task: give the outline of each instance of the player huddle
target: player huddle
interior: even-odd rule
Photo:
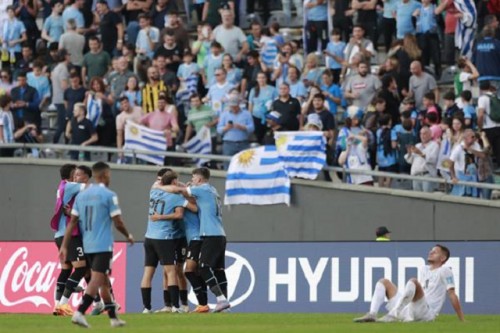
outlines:
[[[210,173],[207,168],[193,169],[191,182],[188,187],[178,182],[178,175],[170,169],[161,169],[150,193],[148,224],[144,245],[145,251],[144,273],[141,285],[144,308],[143,313],[151,313],[151,281],[158,262],[163,266],[165,307],[157,312],[188,312],[186,278],[190,282],[198,300],[198,305],[193,312],[209,312],[207,301],[207,285],[217,298],[217,304],[213,312],[220,312],[230,308],[227,298],[227,280],[224,272],[226,239],[221,217],[220,198],[215,188],[209,184]],[[72,315],[72,322],[83,327],[90,327],[83,315],[94,302],[93,315],[107,311],[112,327],[124,326],[125,322],[117,317],[116,312],[119,306],[115,303],[109,278],[113,253],[113,224],[132,245],[135,239],[127,230],[122,219],[117,195],[108,188],[111,178],[110,168],[106,163],[98,162],[91,168],[66,164],[60,168],[61,181],[58,187],[55,210],[51,224],[60,253],[61,271],[57,281],[55,315]],[[83,277],[87,280],[87,288],[78,309],[75,313],[67,303],[71,294],[78,291],[78,284]],[[88,182],[92,176],[95,181],[92,185]]]

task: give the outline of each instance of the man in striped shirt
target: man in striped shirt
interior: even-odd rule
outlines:
[[[164,82],[160,78],[158,69],[154,66],[150,66],[147,71],[148,81],[142,90],[142,101],[143,113],[150,113],[155,111],[158,107],[158,100],[160,92],[164,92],[168,96],[170,96],[168,89]]]

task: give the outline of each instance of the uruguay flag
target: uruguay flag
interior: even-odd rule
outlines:
[[[187,153],[196,154],[211,154],[212,150],[212,146],[210,129],[205,126],[202,126],[198,133],[186,143],[183,146]],[[209,161],[204,159],[196,159],[195,163],[199,166]]]
[[[163,132],[150,129],[144,126],[139,125],[128,120],[125,127],[125,140],[124,149],[128,149],[145,150],[155,152],[166,152],[167,141]],[[137,157],[145,161],[159,165],[164,165],[164,157],[160,155],[154,155],[136,154]],[[133,156],[130,153],[125,156]]]
[[[326,139],[321,131],[297,131],[293,132],[275,132],[275,138],[277,150],[281,161],[283,162],[286,170],[290,177],[310,179],[316,179],[318,174],[326,163]]]
[[[290,180],[278,155],[276,147],[272,146],[262,146],[257,148],[245,150],[233,156],[227,173],[225,197],[224,202],[225,205],[241,204],[266,205],[284,203],[290,205]]]
[[[199,76],[195,73],[194,73],[189,76],[181,86],[176,94],[176,98],[177,104],[185,103],[189,102],[190,96],[195,93],[197,93],[198,77]]]
[[[462,15],[457,21],[457,28],[455,34],[455,44],[460,50],[460,54],[470,59],[472,58],[473,48],[477,26],[477,11],[474,0],[454,0],[454,4],[456,8]]]

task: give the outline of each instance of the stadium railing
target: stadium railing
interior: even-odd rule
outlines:
[[[34,149],[41,150],[43,159],[43,152],[51,151],[52,157],[63,156],[63,152],[74,151],[96,153],[104,153],[123,154],[131,158],[132,164],[138,164],[138,155],[154,155],[186,160],[201,159],[222,162],[232,161],[230,156],[185,153],[181,152],[168,152],[170,151],[160,152],[147,150],[127,149],[121,149],[106,147],[87,146],[56,144],[41,144],[21,143],[5,144],[0,142],[0,149],[5,148],[16,149],[22,151],[22,157],[29,158],[29,150]],[[339,167],[326,166],[322,169],[340,174],[343,182],[347,179],[347,174],[366,175],[377,177],[386,177],[399,180],[433,182],[431,183],[442,184],[447,194],[453,185],[462,185],[470,187],[500,191],[500,185],[488,183],[459,181],[455,183],[445,179],[437,177],[429,177],[415,176],[404,174],[392,173],[370,170],[357,170]]]

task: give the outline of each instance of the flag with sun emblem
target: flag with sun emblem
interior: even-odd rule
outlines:
[[[253,149],[249,149],[241,152],[233,156],[227,173],[225,197],[224,202],[225,205],[243,204],[262,205],[279,204],[281,203],[290,204],[290,180],[281,161],[280,160],[275,146],[263,146]]]
[[[296,131],[294,132],[275,132],[275,137],[276,145],[280,160],[282,161],[290,177],[294,177],[308,179],[316,179],[318,174],[326,163],[326,139],[321,131]]]
[[[160,131],[152,130],[144,126],[139,125],[128,120],[125,127],[125,140],[124,149],[128,149],[143,150],[155,152],[166,152],[167,142],[164,133]],[[145,161],[159,165],[164,165],[164,157],[161,155],[138,154],[135,156]],[[126,154],[126,156],[132,156],[132,154]]]

